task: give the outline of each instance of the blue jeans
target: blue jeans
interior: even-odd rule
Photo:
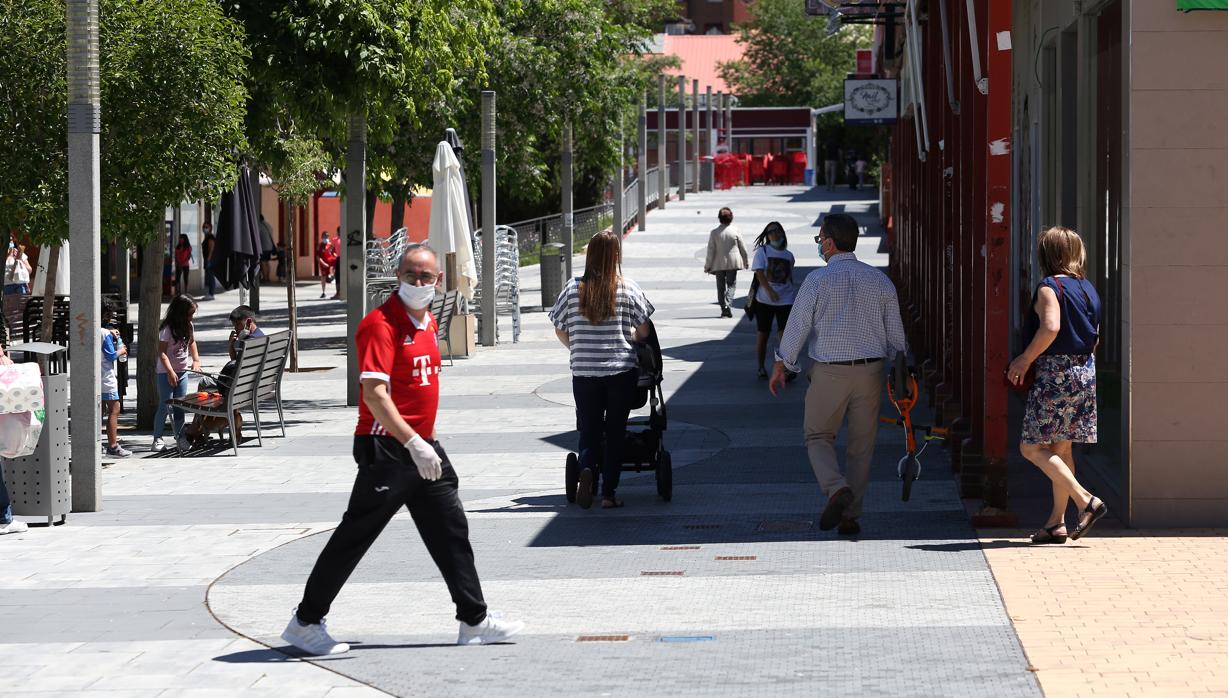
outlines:
[[[596,377],[573,376],[573,393],[576,403],[580,434],[579,443],[579,467],[595,470],[599,448],[602,456],[601,489],[603,498],[613,498],[620,479],[626,426],[638,379],[638,371],[634,369],[616,375]]]
[[[167,375],[163,373],[157,373],[159,400],[153,423],[153,438],[161,438],[164,431],[166,414],[168,408],[167,401],[173,397],[178,398],[185,397],[187,390],[187,384],[182,375],[179,376],[179,383],[172,389]],[[183,431],[185,416],[181,409],[171,408],[174,430],[174,435],[177,439]]]
[[[3,466],[0,464],[0,525],[6,525],[12,521],[11,501],[9,493],[3,477]]]
[[[3,288],[4,295],[28,295],[29,293],[28,284],[24,283],[17,283],[13,284],[6,284]]]

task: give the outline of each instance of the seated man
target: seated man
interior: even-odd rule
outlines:
[[[229,319],[233,327],[228,339],[228,353],[231,360],[222,368],[217,377],[217,387],[221,398],[225,400],[233,381],[233,376],[246,339],[266,336],[258,326],[255,311],[247,305],[240,305],[230,313]],[[179,445],[181,451],[186,451],[205,440],[208,433],[224,429],[227,425],[224,419],[219,417],[206,417],[197,414],[191,424],[187,426]],[[237,440],[242,438],[241,432],[242,416],[236,409],[234,420]]]

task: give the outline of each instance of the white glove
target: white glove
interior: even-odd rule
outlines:
[[[404,444],[405,448],[409,451],[421,477],[428,481],[434,481],[442,478],[442,460],[432,446],[419,435],[415,434],[411,439]]]

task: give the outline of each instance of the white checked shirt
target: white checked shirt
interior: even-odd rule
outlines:
[[[879,270],[858,260],[852,252],[843,252],[832,256],[826,266],[811,272],[801,285],[775,357],[791,371],[798,371],[798,358],[805,342],[809,339],[809,357],[819,363],[879,358],[893,359],[896,351],[906,351],[906,341],[900,316],[896,289],[888,277]]]

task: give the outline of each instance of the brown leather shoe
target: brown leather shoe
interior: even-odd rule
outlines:
[[[843,487],[830,497],[821,515],[819,529],[826,531],[835,528],[842,519],[844,511],[852,502],[854,497],[850,487]]]

